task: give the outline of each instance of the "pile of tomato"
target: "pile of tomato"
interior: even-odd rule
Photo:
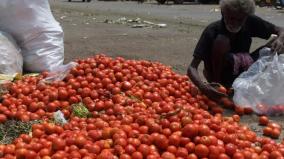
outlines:
[[[37,120],[43,120],[42,124],[33,124],[31,133],[21,135],[8,145],[0,145],[0,157],[6,158],[33,159],[62,159],[66,158],[75,159],[173,159],[195,159],[200,158],[207,159],[279,159],[284,157],[284,145],[269,138],[258,136],[246,126],[240,124],[240,115],[229,117],[222,116],[222,108],[199,92],[186,76],[176,74],[168,67],[159,63],[142,60],[128,60],[119,57],[114,59],[103,55],[98,55],[90,58],[75,61],[79,64],[71,70],[64,80],[45,84],[42,79],[49,75],[46,71],[37,77],[27,77],[12,84],[8,94],[3,95],[3,100],[0,106],[0,122],[2,123],[9,119],[15,119],[24,121]],[[72,114],[72,105],[80,102],[84,104],[91,114],[89,118],[80,118]],[[59,125],[49,122],[53,115],[58,109],[62,112],[69,123]],[[273,124],[273,129],[281,130],[279,125]]]

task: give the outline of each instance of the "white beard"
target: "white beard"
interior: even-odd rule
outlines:
[[[225,24],[227,30],[232,33],[237,33],[241,30],[242,26],[236,27],[234,27],[230,25]]]

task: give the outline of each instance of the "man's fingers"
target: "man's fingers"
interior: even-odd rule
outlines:
[[[271,50],[274,52],[277,45],[277,42],[274,41],[271,45]]]
[[[269,47],[273,45],[274,42],[275,44],[276,38],[273,38],[273,39],[269,41],[269,42],[265,45]]]
[[[284,53],[284,45],[282,43],[279,47],[279,50],[277,52],[280,54]]]
[[[278,43],[278,45],[276,45],[275,50],[275,52],[280,53],[282,49],[282,45]]]
[[[218,98],[227,97],[227,95],[218,91],[219,90],[214,89],[214,92]]]

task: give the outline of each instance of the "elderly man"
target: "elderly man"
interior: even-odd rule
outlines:
[[[188,69],[188,75],[193,83],[206,95],[213,100],[217,100],[224,96],[226,96],[210,85],[210,83],[219,83],[227,87],[231,87],[233,81],[255,61],[258,59],[258,51],[251,54],[249,52],[252,41],[252,37],[258,37],[264,39],[269,39],[272,34],[278,35],[278,37],[266,45],[272,48],[276,52],[284,52],[284,29],[262,19],[254,15],[255,5],[254,0],[221,0],[220,3],[222,19],[211,24],[204,30],[194,52],[194,57]],[[206,79],[209,83],[204,83],[201,79],[198,72],[198,67],[202,60],[205,67],[203,72]]]

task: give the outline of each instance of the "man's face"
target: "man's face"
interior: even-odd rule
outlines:
[[[247,15],[246,14],[227,9],[226,9],[223,11],[222,12],[224,19],[225,24],[228,31],[232,33],[236,33],[240,31],[247,18]]]

